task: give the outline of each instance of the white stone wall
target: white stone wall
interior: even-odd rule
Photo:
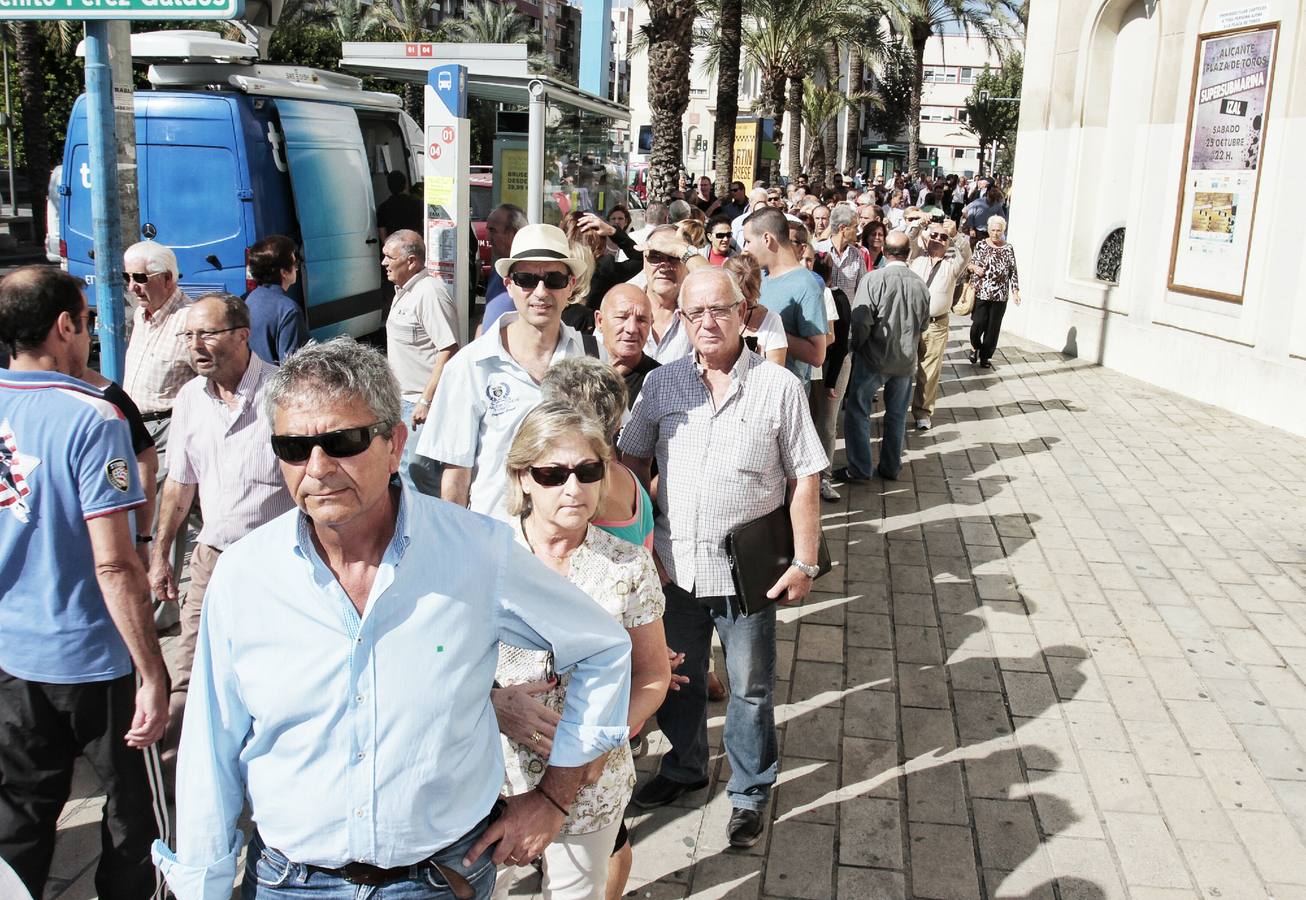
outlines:
[[[1164,387],[1299,434],[1306,434],[1306,232],[1302,224],[1301,162],[1306,156],[1306,18],[1299,0],[1162,0],[1148,16],[1142,0],[1038,0],[1031,11],[1009,234],[1016,248],[1025,303],[1008,311],[1006,329]],[[1219,30],[1223,14],[1265,5],[1264,20],[1281,23],[1244,299],[1240,305],[1168,290],[1167,283],[1180,189],[1197,34]],[[1098,247],[1113,227],[1126,227],[1123,264],[1117,285],[1093,277]]]

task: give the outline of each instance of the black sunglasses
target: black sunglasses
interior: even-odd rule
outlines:
[[[124,272],[123,275],[125,284],[135,283],[141,285],[148,283],[149,279],[165,273],[130,273]]]
[[[721,233],[716,233],[711,235],[712,238],[719,240],[728,239],[732,237],[732,232],[725,232]]]
[[[313,435],[272,435],[271,442],[274,455],[281,460],[290,463],[302,463],[309,459],[314,447],[320,447],[331,458],[345,458],[355,456],[367,450],[375,436],[390,432],[392,426],[380,423],[367,426],[361,426]]]
[[[535,483],[545,487],[556,487],[564,485],[574,473],[579,482],[583,484],[591,484],[602,480],[605,474],[606,467],[603,461],[592,461],[582,463],[574,467],[560,466],[533,466],[528,469]]]
[[[543,275],[527,272],[512,272],[509,276],[514,284],[524,290],[530,291],[535,289],[542,280],[547,290],[562,290],[570,285],[571,277],[569,273],[547,272]]]
[[[681,263],[682,261],[680,257],[654,250],[645,250],[644,255],[645,261],[654,266],[670,263]]]

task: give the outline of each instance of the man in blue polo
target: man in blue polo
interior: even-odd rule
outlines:
[[[88,308],[77,278],[47,267],[24,267],[0,279],[0,339],[13,354],[9,370],[0,372],[0,655],[0,853],[35,898],[43,895],[55,842],[56,821],[68,797],[75,757],[84,754],[103,781],[107,796],[102,825],[102,853],[95,880],[99,897],[135,900],[156,895],[162,886],[149,860],[150,843],[167,827],[155,745],[169,718],[167,678],[153,622],[145,571],[136,551],[130,511],[144,503],[126,420],[100,390],[82,382],[91,342]]]
[[[823,287],[801,261],[801,250],[790,241],[789,221],[777,208],[755,212],[745,225],[745,252],[752,254],[766,272],[761,285],[760,304],[780,316],[788,339],[786,366],[800,381],[806,390],[813,368],[823,366],[828,342],[828,324]]]

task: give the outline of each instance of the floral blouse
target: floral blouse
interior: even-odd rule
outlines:
[[[1006,241],[1000,248],[994,245],[986,238],[976,245],[971,260],[971,264],[986,269],[982,276],[971,276],[976,286],[976,299],[991,302],[1005,302],[1008,298],[1008,288],[1018,291],[1019,287],[1015,253],[1012,245]]]
[[[590,527],[584,541],[572,555],[569,580],[629,629],[661,619],[666,603],[650,550],[620,539],[596,527]],[[634,789],[636,779],[634,761],[627,743],[609,753],[604,769],[596,783],[580,788],[561,833],[586,834],[608,827],[621,817]],[[553,675],[552,654],[500,644],[496,680],[501,685],[506,686],[547,679]],[[541,779],[547,762],[530,747],[501,735],[505,760],[507,793],[515,795],[534,789]],[[553,689],[537,696],[540,702],[561,714],[570,676],[567,672]],[[527,545],[519,522],[516,526],[518,542]]]

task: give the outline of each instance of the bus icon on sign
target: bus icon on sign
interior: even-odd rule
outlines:
[[[438,90],[452,90],[453,86],[451,73],[447,71],[441,71],[438,76],[437,83]]]

